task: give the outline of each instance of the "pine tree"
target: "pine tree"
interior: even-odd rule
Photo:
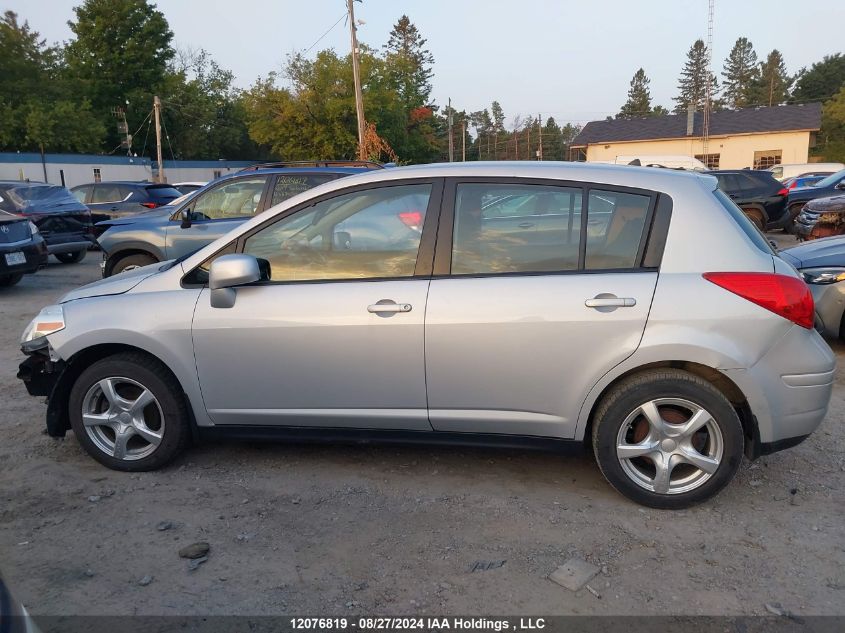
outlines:
[[[767,57],[766,61],[759,64],[759,73],[753,87],[752,96],[754,104],[770,106],[781,104],[788,100],[790,92],[794,79],[788,75],[782,55],[778,50],[774,49]]]
[[[651,114],[651,95],[648,87],[650,80],[646,75],[643,68],[639,68],[632,78],[628,92],[628,97],[626,102],[621,108],[617,118],[626,118],[647,116]]]
[[[432,89],[431,82],[434,57],[425,47],[427,40],[421,36],[416,26],[411,23],[407,15],[402,15],[390,33],[388,42],[385,46],[385,60],[395,87],[407,109],[411,109],[428,105]]]
[[[734,108],[740,108],[745,107],[752,103],[751,99],[754,86],[760,72],[757,66],[757,56],[750,41],[744,37],[739,37],[735,43],[724,63],[723,78],[723,94],[727,107]]]
[[[718,85],[714,76],[708,72],[708,50],[703,40],[698,39],[691,47],[687,54],[687,60],[681,72],[678,85],[679,95],[673,99],[676,103],[675,113],[684,113],[690,104],[698,111],[702,111],[706,98],[706,92],[707,80],[711,82],[710,95],[713,100],[718,92]]]
[[[504,131],[504,124],[505,116],[503,112],[502,108],[498,101],[493,101],[491,107],[491,111],[493,123],[493,131],[498,132]]]

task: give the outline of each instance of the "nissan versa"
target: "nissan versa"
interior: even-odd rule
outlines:
[[[71,429],[91,456],[110,468],[128,471],[154,470],[168,463],[194,438],[217,437],[450,442],[526,446],[589,445],[606,479],[625,496],[648,506],[680,509],[713,496],[735,476],[743,455],[753,458],[798,444],[817,427],[827,412],[835,368],[834,355],[813,327],[813,300],[805,284],[709,176],[639,167],[545,163],[468,163],[379,170],[328,183],[288,199],[188,257],[133,270],[77,289],[37,315],[23,333],[20,375],[32,395],[48,396],[47,429],[55,437]]]

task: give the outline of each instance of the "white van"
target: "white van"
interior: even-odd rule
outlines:
[[[845,164],[841,163],[802,163],[798,164],[786,164],[776,165],[768,169],[778,181],[782,181],[794,177],[809,173],[835,173],[845,168]]]
[[[614,160],[606,161],[599,161],[611,164],[618,164],[627,165],[633,163],[636,165],[638,160],[640,166],[656,166],[668,168],[679,168],[691,170],[706,170],[707,168],[703,162],[693,157],[682,155],[618,155]]]

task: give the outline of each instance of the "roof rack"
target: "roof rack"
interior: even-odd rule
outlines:
[[[254,171],[259,169],[272,168],[307,167],[360,167],[370,169],[383,169],[384,165],[375,161],[359,160],[318,160],[314,161],[284,161],[261,163],[249,166],[239,171]]]

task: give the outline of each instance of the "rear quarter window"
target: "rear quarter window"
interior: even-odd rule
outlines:
[[[716,189],[713,194],[719,202],[728,212],[734,220],[757,248],[765,253],[775,255],[769,243],[763,235],[751,221],[733,201],[720,189]]]

